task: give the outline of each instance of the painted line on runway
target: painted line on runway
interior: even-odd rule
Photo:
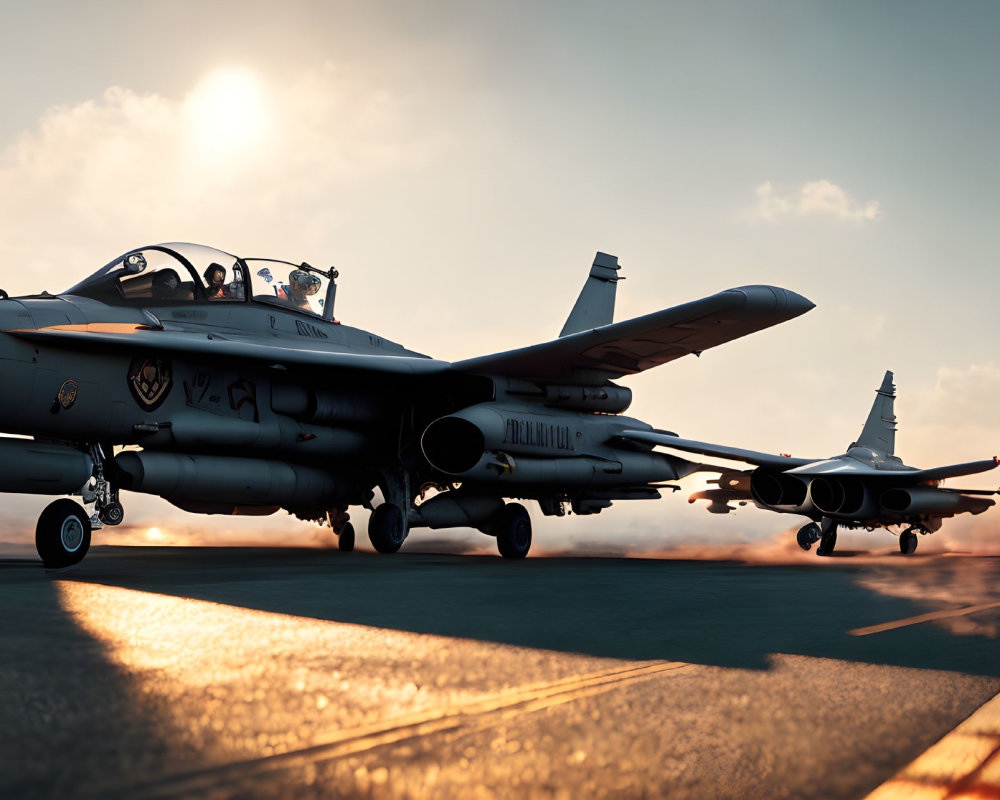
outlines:
[[[283,753],[238,761],[187,773],[167,777],[139,785],[103,789],[94,796],[157,798],[184,796],[263,775],[365,752],[377,748],[440,733],[471,733],[494,726],[513,717],[534,712],[606,692],[637,682],[696,667],[686,662],[653,662],[624,668],[620,667],[544,683],[514,688],[459,706],[398,716],[384,722],[320,736],[312,745]]]
[[[863,636],[936,620],[962,616],[1000,607],[1000,601],[988,604],[931,612],[899,620],[851,630],[847,633],[853,636]]]
[[[968,718],[889,780],[873,791],[863,800],[953,800],[977,798],[981,800],[1000,797],[1000,693],[978,709]]]

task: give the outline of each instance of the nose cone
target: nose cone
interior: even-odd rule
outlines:
[[[803,296],[789,290],[779,287],[767,285],[752,285],[741,287],[735,290],[744,294],[746,298],[746,310],[755,313],[767,316],[776,322],[789,320],[805,313],[816,306]]]

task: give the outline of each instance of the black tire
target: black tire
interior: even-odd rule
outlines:
[[[90,520],[83,507],[70,499],[61,499],[53,502],[43,510],[36,526],[36,548],[46,568],[52,569],[66,567],[79,563],[87,554],[91,540],[91,527]]]
[[[338,549],[343,552],[350,552],[354,550],[355,542],[355,530],[352,524],[348,522],[341,531],[338,537]]]
[[[833,554],[837,540],[837,528],[835,524],[827,531],[822,534],[819,546],[816,552],[818,556],[826,557]]]
[[[796,538],[797,543],[800,548],[805,551],[809,551],[811,547],[820,537],[820,529],[817,523],[811,522],[801,527],[798,532]]]
[[[121,524],[124,518],[124,508],[119,502],[112,502],[102,508],[98,513],[99,520],[105,525],[114,526]]]
[[[530,516],[525,508],[517,503],[508,503],[496,514],[492,522],[491,527],[495,534],[500,555],[506,559],[524,559],[529,552],[532,540],[532,532]]]
[[[398,551],[406,537],[407,532],[403,512],[398,506],[390,503],[384,503],[375,509],[369,520],[368,529],[369,539],[377,552],[385,554],[394,553]]]
[[[910,555],[914,553],[917,547],[918,542],[917,535],[911,530],[907,530],[900,534],[899,541],[899,547],[901,552],[905,555]]]

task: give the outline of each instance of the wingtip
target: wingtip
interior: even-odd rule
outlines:
[[[780,314],[787,320],[801,315],[816,307],[814,303],[807,298],[793,291],[776,286],[766,285],[748,285],[734,289],[746,296],[748,305],[752,304],[760,309]]]

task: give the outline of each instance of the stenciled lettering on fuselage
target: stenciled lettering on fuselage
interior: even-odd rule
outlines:
[[[574,442],[570,427],[563,425],[558,425],[540,420],[533,420],[521,418],[507,418],[506,425],[504,443],[510,445],[516,445],[568,451],[574,451]]]
[[[165,360],[153,357],[139,357],[132,360],[129,368],[127,380],[132,395],[143,409],[152,410],[158,407],[165,399],[172,385],[171,370],[169,362]]]
[[[315,326],[300,320],[295,320],[296,328],[299,335],[314,338],[320,338],[325,339],[329,338],[325,332]]]

